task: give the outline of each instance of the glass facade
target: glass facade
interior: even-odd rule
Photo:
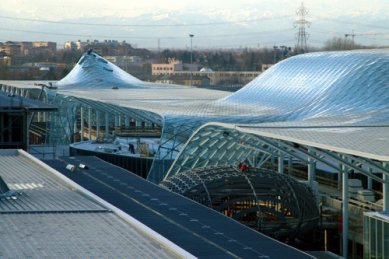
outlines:
[[[319,221],[319,209],[316,203],[316,197],[308,186],[287,175],[279,174],[272,170],[252,168],[242,162],[239,166],[209,166],[181,172],[161,182],[162,186],[207,206],[267,235],[280,239],[298,236],[315,228]]]
[[[389,259],[389,212],[369,212],[364,214],[364,258]]]

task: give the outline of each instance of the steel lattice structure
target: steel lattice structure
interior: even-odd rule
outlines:
[[[319,220],[319,212],[314,195],[306,185],[298,182],[289,176],[280,174],[270,170],[251,168],[243,172],[234,166],[209,166],[211,167],[198,168],[180,173],[163,181],[160,185],[171,190],[212,208],[268,235],[278,238],[293,237],[315,228]]]
[[[350,171],[367,177],[368,186],[372,186],[373,180],[382,184],[383,209],[389,211],[389,51],[385,49],[334,52],[319,52],[293,56],[276,64],[238,91],[231,94],[224,92],[184,86],[156,84],[140,81],[93,52],[86,52],[69,75],[55,84],[58,89],[55,94],[57,102],[62,109],[58,118],[52,118],[56,125],[67,128],[53,136],[68,140],[77,129],[78,121],[86,123],[98,131],[103,122],[107,133],[111,125],[120,126],[120,121],[123,116],[130,120],[143,124],[155,124],[162,130],[158,148],[147,179],[155,183],[202,168],[237,165],[242,159],[247,159],[251,167],[262,168],[267,161],[278,162],[278,173],[284,174],[284,162],[294,160],[307,166],[308,185],[314,186],[316,165],[329,167],[333,173],[337,173],[338,187],[342,189],[342,205],[344,234],[343,247],[347,258],[348,230],[348,180]],[[4,82],[0,87],[7,92],[14,92],[14,88],[8,88]],[[85,110],[89,110],[87,120]]]
[[[95,53],[85,53],[81,59],[69,75],[55,84],[58,88],[55,98],[62,111],[58,118],[53,118],[54,124],[53,128],[66,127],[52,137],[67,139],[75,132],[74,127],[79,120],[80,109],[95,110],[88,123],[95,127],[100,122],[111,125],[120,116],[124,116],[148,123],[157,124],[162,130],[159,149],[148,177],[150,181],[158,183],[168,175],[172,175],[180,171],[205,166],[235,163],[243,156],[250,156],[261,161],[282,155],[291,156],[301,161],[305,161],[309,158],[328,164],[340,163],[354,168],[375,180],[380,181],[374,174],[383,172],[389,176],[389,171],[381,164],[389,161],[389,105],[389,51],[384,49],[338,52],[325,52],[311,53],[291,57],[275,65],[238,91],[229,95],[225,92],[173,85],[152,84],[138,80]],[[225,130],[235,136],[231,144],[221,136]],[[308,148],[315,149],[314,153],[306,153]],[[298,143],[301,148],[297,150],[292,143]],[[360,168],[361,163],[371,169]],[[10,91],[6,85],[1,88]]]

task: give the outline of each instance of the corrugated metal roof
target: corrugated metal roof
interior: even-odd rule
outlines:
[[[174,256],[136,230],[117,218],[113,213],[45,213],[43,214],[0,214],[0,257],[3,258],[172,258]]]
[[[96,202],[93,198],[83,194],[68,183],[56,176],[45,167],[38,163],[31,157],[21,151],[10,151],[0,150],[0,174],[8,185],[19,193],[16,198],[0,198],[0,258],[23,258],[27,257],[38,258],[48,257],[53,258],[94,258],[98,257],[107,258],[170,258],[178,256],[174,251],[139,230],[139,226],[135,227],[120,218],[110,210]]]

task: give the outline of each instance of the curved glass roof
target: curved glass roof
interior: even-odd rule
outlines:
[[[133,77],[93,52],[85,53],[74,69],[62,80],[57,83],[59,96],[70,96],[87,105],[108,105],[140,114],[145,118],[147,113],[160,117],[163,129],[160,149],[169,150],[157,155],[148,179],[158,182],[164,177],[172,161],[181,150],[188,139],[204,123],[226,123],[226,127],[239,128],[243,132],[248,131],[252,134],[266,135],[261,127],[276,127],[290,130],[280,130],[271,137],[289,140],[304,141],[309,127],[309,138],[319,146],[346,152],[359,154],[371,158],[388,159],[388,145],[380,145],[388,139],[384,132],[389,132],[389,51],[384,49],[338,52],[319,52],[295,56],[282,61],[259,76],[240,90],[232,94],[225,92],[183,86],[156,84],[143,82]],[[357,133],[355,137],[363,136],[366,141],[356,147],[354,138],[342,138],[349,135],[350,130],[333,130],[340,127],[354,127],[352,132]],[[382,134],[383,142],[379,141],[380,135],[376,136],[374,132]],[[379,127],[378,131],[371,131],[373,127]],[[209,127],[210,135],[214,127]],[[370,135],[374,141],[368,142]],[[120,89],[111,89],[115,86]]]
[[[201,117],[216,116],[237,116],[242,117],[246,116],[265,115],[284,118],[281,120],[299,120],[326,116],[343,115],[355,115],[379,109],[388,109],[389,97],[388,85],[389,79],[389,52],[385,50],[376,51],[325,52],[313,53],[291,57],[277,64],[259,76],[240,90],[230,95],[225,92],[183,86],[147,83],[135,78],[93,52],[84,54],[73,70],[63,79],[56,83],[60,93],[112,103],[116,105],[153,111],[163,116],[171,114],[196,115]],[[119,87],[119,91],[112,91],[113,86]],[[381,118],[374,116],[374,121]]]
[[[295,236],[315,228],[319,220],[319,210],[316,204],[315,195],[305,184],[299,182],[290,176],[276,173],[270,170],[263,169],[249,168],[243,171],[235,166],[211,166],[209,167],[202,167],[182,172],[161,182],[160,185],[173,191],[214,209],[237,220],[246,225],[275,238]]]
[[[108,88],[117,87],[138,88],[142,81],[130,75],[105,59],[95,53],[89,51],[83,55],[69,74],[68,74],[62,79],[56,83],[58,87],[65,88],[77,88],[81,86],[83,89],[88,88],[93,88],[93,89],[110,87]]]

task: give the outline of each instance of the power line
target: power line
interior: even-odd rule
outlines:
[[[265,47],[267,46],[272,49],[273,47],[271,46],[276,45],[286,45],[286,43],[292,43],[295,41],[292,39],[288,39],[290,40],[283,40],[278,42],[280,43],[276,43],[273,41],[261,42],[263,41],[247,42],[243,43],[245,44],[239,43],[229,44],[217,45],[213,45],[210,47],[217,48],[223,48],[236,47],[240,47],[245,48],[249,46],[253,46],[253,48],[258,48],[258,43],[262,44],[260,45]]]
[[[89,26],[112,27],[184,27],[205,26],[226,25],[240,23],[247,23],[263,21],[268,20],[281,19],[288,18],[291,16],[287,16],[269,17],[242,20],[223,22],[213,22],[203,23],[181,24],[118,24],[96,23],[72,22],[62,21],[58,21],[39,19],[22,18],[18,17],[0,16],[0,19],[5,19],[22,21],[35,22],[55,24],[77,25],[80,26]]]
[[[5,28],[1,28],[0,26],[0,30],[14,32],[32,33],[39,34],[51,35],[62,36],[66,36],[83,37],[91,37],[91,35],[73,34],[63,33],[47,32],[39,31],[23,30],[13,29]],[[100,36],[95,36],[98,37]],[[103,35],[102,37],[104,37]]]
[[[60,33],[56,32],[49,32],[29,30],[24,30],[12,29],[1,27],[0,26],[0,30],[5,31],[18,32],[38,34],[52,35],[61,36],[86,37],[110,38],[113,39],[129,38],[134,39],[162,39],[166,40],[186,39],[188,38],[185,36],[133,36],[129,35],[125,36],[124,35],[120,36],[104,35],[81,34]],[[268,31],[259,31],[243,33],[229,34],[219,34],[201,35],[197,36],[200,38],[222,38],[227,37],[250,36],[254,36],[258,34],[277,33],[289,31],[289,29],[282,29],[284,30]]]
[[[389,27],[387,26],[377,25],[373,24],[369,24],[357,22],[348,21],[340,19],[332,18],[321,16],[312,16],[319,19],[320,19],[329,21],[337,23],[341,23],[345,24],[354,25],[364,26],[374,28],[386,30],[389,30]]]

